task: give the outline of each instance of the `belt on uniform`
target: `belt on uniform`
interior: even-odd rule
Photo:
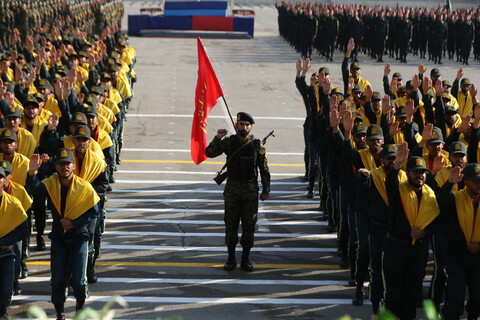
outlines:
[[[82,233],[88,229],[86,228],[88,227],[84,226],[77,228],[73,228],[66,231],[64,231],[63,227],[62,227],[58,225],[53,225],[52,227],[52,231],[56,233],[61,233],[67,235],[72,235]]]
[[[387,238],[394,242],[398,244],[405,245],[412,245],[412,239],[405,239],[399,238],[395,236],[391,235],[393,234],[388,234]],[[417,240],[416,243],[419,243],[419,240]]]
[[[9,245],[11,246],[0,246],[0,251],[9,251],[13,250],[13,245]]]

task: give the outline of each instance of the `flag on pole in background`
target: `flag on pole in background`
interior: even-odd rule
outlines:
[[[195,96],[195,109],[193,117],[191,139],[191,156],[194,163],[198,165],[206,159],[205,150],[208,144],[207,131],[207,118],[212,108],[216,105],[219,98],[223,96],[223,92],[207,54],[199,37],[197,37],[198,57],[198,75]]]

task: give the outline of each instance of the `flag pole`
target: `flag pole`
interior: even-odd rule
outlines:
[[[232,115],[230,111],[230,109],[224,96],[222,96],[223,101],[226,107],[227,112],[228,112],[229,117],[236,132],[238,132],[236,127]]]

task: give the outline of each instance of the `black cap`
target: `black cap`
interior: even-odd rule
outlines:
[[[443,80],[442,82],[442,86],[445,87],[452,87],[452,86],[448,80]]]
[[[406,86],[401,86],[398,90],[398,92],[405,92],[406,90]]]
[[[354,135],[363,133],[366,134],[367,132],[367,127],[366,125],[362,123],[363,124],[358,124],[353,128],[352,133]]]
[[[87,121],[86,116],[84,113],[78,112],[72,116],[70,124],[71,123],[79,123],[83,125],[87,125]]]
[[[96,107],[92,105],[84,104],[83,105],[84,109],[83,110],[86,116],[93,116],[98,117],[98,111]]]
[[[71,149],[66,148],[62,148],[60,149],[59,149],[56,155],[56,159],[55,164],[57,164],[61,162],[64,162],[75,163],[75,161],[73,153]]]
[[[4,86],[6,87],[6,91],[12,93],[14,93],[14,87],[12,83],[10,82],[4,82]]]
[[[352,90],[352,93],[362,93],[363,91],[360,85],[356,84]]]
[[[7,175],[13,172],[12,166],[10,162],[5,160],[1,160],[3,161],[0,161],[0,167],[3,168],[5,174],[7,174]]]
[[[39,92],[36,92],[34,96],[37,101],[40,102],[41,100],[41,102],[45,101],[45,99],[44,95]]]
[[[37,89],[45,89],[54,90],[50,83],[47,79],[40,79],[38,82],[37,87],[36,85]]]
[[[442,99],[451,101],[450,95],[447,93],[443,93],[441,97],[442,97]]]
[[[480,164],[476,163],[469,163],[464,167],[462,172],[465,180],[466,179],[467,179],[471,181],[479,181],[480,179]]]
[[[363,117],[362,116],[359,112],[353,111],[352,114],[354,118],[354,119],[358,119],[363,121]]]
[[[445,108],[445,114],[448,113],[452,113],[450,112],[457,113],[458,113],[458,111],[454,106],[450,105],[446,107]]]
[[[7,128],[0,133],[0,141],[5,140],[9,140],[18,141],[17,139],[17,135],[15,131],[11,129]]]
[[[413,89],[412,81],[410,80],[407,81],[405,86],[407,90],[412,89]]]
[[[89,105],[96,106],[98,103],[98,99],[96,95],[94,94],[89,94],[85,99],[84,103],[88,104]]]
[[[39,108],[39,104],[37,100],[34,96],[30,95],[29,94],[25,102],[23,104],[25,108],[28,105],[32,105],[36,107],[34,108]]]
[[[105,79],[112,80],[112,79],[109,73],[108,72],[104,72],[101,74],[101,78],[102,80]]]
[[[400,73],[399,72],[395,72],[392,76],[393,78],[397,78],[398,80],[402,80],[402,77]]]
[[[378,125],[374,124],[372,125],[370,125],[367,130],[367,141],[379,139],[379,140],[383,140],[384,139],[383,132],[382,128]]]
[[[319,69],[318,73],[322,72],[326,75],[330,75],[328,74],[330,73],[328,68],[326,67],[323,67],[319,68]]]
[[[385,159],[386,158],[396,157],[397,148],[395,144],[387,144],[389,145],[384,145],[380,153],[380,157]]]
[[[251,125],[255,123],[253,117],[249,114],[244,112],[241,112],[237,113],[237,122],[240,121],[249,121]]]
[[[360,64],[357,62],[352,62],[350,66],[350,69],[361,69]]]
[[[416,156],[412,156],[414,157],[409,158],[407,162],[407,166],[406,167],[407,171],[411,171],[424,170],[431,171],[426,167],[426,163],[424,159],[420,157]]]
[[[90,90],[90,92],[98,95],[104,95],[106,90],[106,88],[105,87],[97,86],[93,86]]]
[[[6,175],[4,169],[0,167],[0,176],[5,177]]]
[[[433,76],[441,76],[441,74],[438,68],[433,68],[430,73],[431,78]]]
[[[4,116],[6,118],[11,117],[22,118],[22,116],[19,109],[12,106],[12,107],[5,111]]]
[[[74,132],[73,134],[73,138],[91,138],[91,136],[89,128],[85,125],[80,125],[76,127]]]
[[[467,78],[463,78],[461,81],[460,85],[470,85],[471,83],[469,79]]]
[[[443,139],[443,135],[440,128],[436,127],[433,127],[432,134],[432,139],[430,139],[427,143],[427,145],[431,144],[440,143],[444,143]]]
[[[407,117],[406,108],[405,106],[400,106],[396,109],[395,116],[397,118],[405,118]]]
[[[458,153],[462,154],[467,155],[467,150],[465,144],[462,142],[458,141],[453,143],[449,146],[449,150],[448,150],[450,155],[454,154],[458,154]]]
[[[380,100],[382,99],[381,96],[380,92],[376,91],[374,91],[371,98],[372,101],[376,100]]]

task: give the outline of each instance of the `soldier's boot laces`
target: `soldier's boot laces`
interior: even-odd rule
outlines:
[[[228,249],[228,259],[224,266],[224,270],[229,271],[233,270],[236,266],[235,251],[235,246],[229,246]]]

